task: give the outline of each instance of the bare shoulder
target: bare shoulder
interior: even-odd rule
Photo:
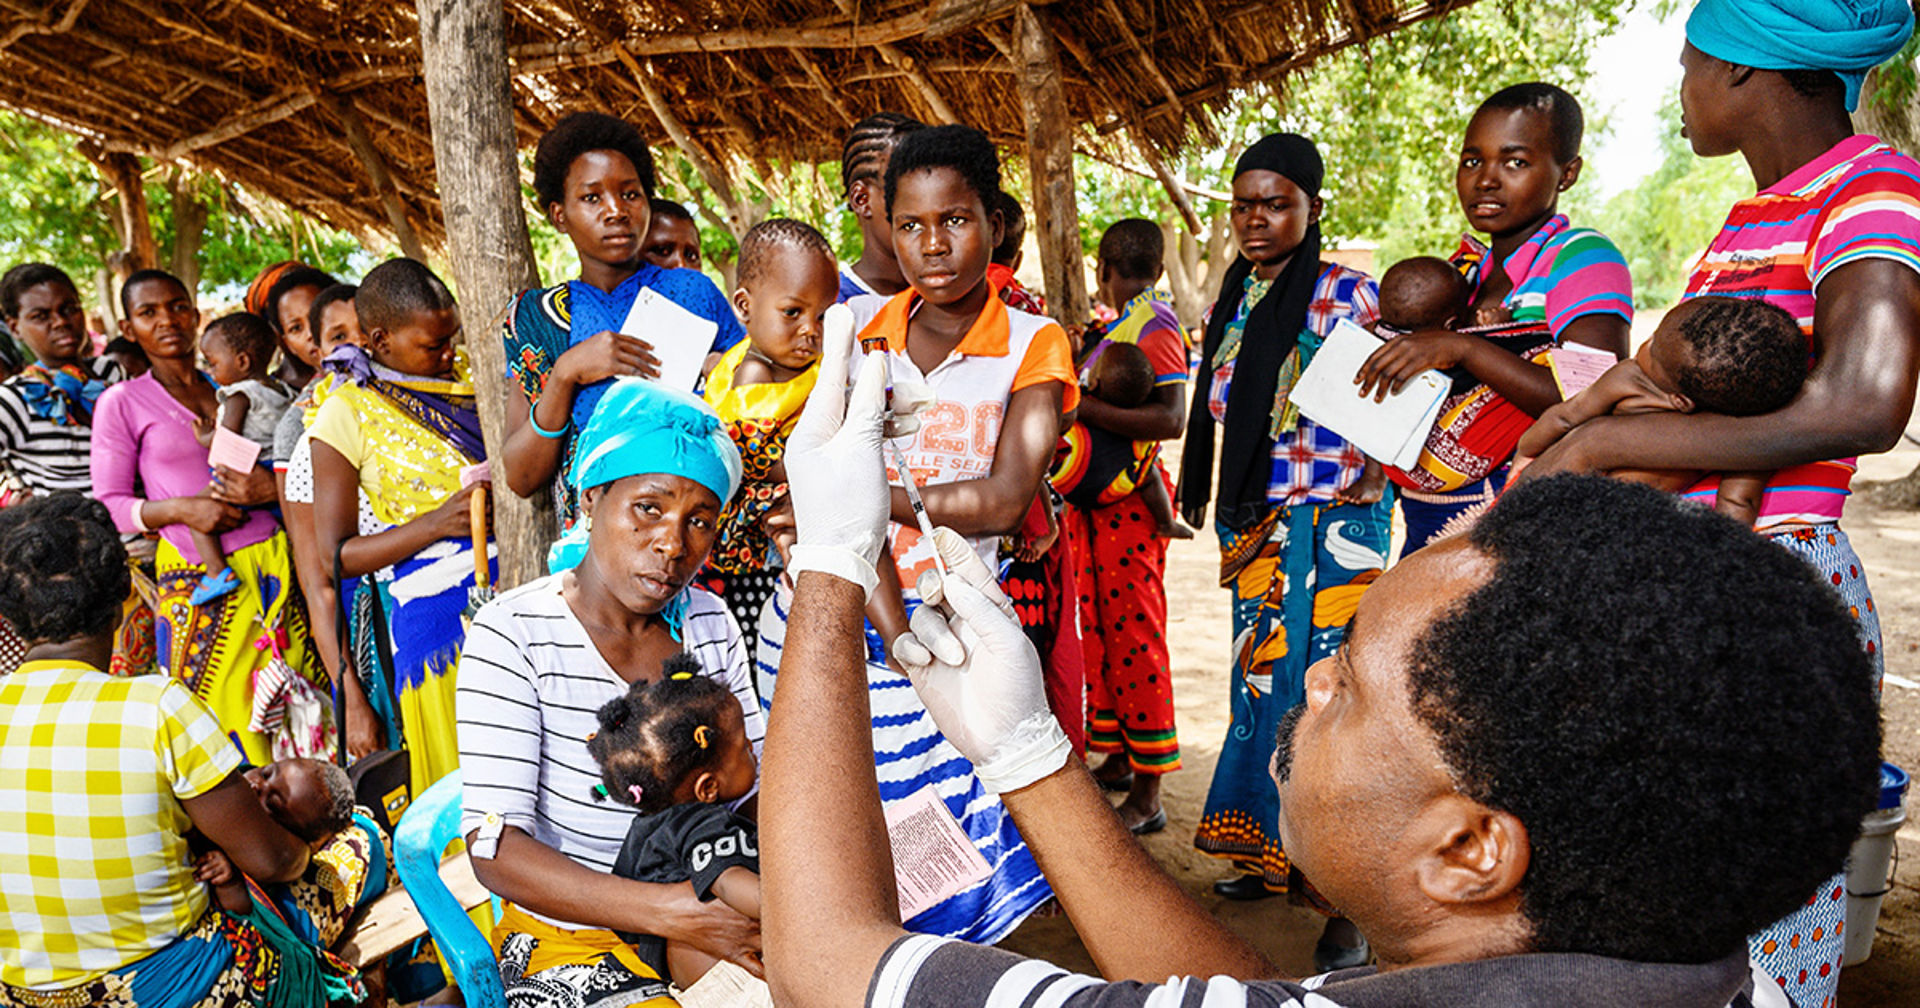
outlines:
[[[772,383],[777,379],[768,363],[751,354],[744,356],[734,370],[731,383],[736,387]]]

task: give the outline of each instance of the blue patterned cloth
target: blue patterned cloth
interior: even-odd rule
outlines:
[[[567,346],[571,347],[606,331],[619,331],[641,290],[650,288],[702,318],[715,322],[718,327],[709,352],[724,352],[745,336],[744,330],[722,292],[705,274],[689,269],[665,270],[651,264],[643,264],[638,271],[608,292],[578,279],[567,283],[571,312]],[[610,378],[578,390],[574,399],[572,415],[575,430],[584,430],[595,406],[611,385]]]

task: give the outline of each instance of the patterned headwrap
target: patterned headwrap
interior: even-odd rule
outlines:
[[[295,260],[288,260],[275,263],[263,269],[248,286],[243,301],[243,307],[245,311],[265,318],[267,296],[276,282],[290,271],[297,268],[304,268],[305,264]]]
[[[1856,111],[1865,73],[1899,53],[1914,29],[1914,14],[1908,0],[1700,0],[1686,24],[1686,39],[1699,51],[1729,63],[1766,70],[1828,70],[1837,74],[1845,85],[1847,111]]]
[[[696,396],[641,378],[622,378],[611,383],[597,405],[587,426],[578,434],[571,481],[583,491],[630,476],[657,473],[683,477],[711,489],[724,507],[738,489],[742,478],[742,462],[739,451],[711,408]],[[556,572],[576,566],[585,554],[588,539],[587,522],[578,522],[549,552],[549,570]]]

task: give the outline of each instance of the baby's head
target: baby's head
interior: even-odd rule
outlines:
[[[732,299],[755,352],[774,366],[796,372],[806,370],[820,355],[824,312],[837,301],[839,278],[833,252],[823,235],[809,224],[786,218],[773,218],[755,225],[741,240],[737,271],[739,286]]]
[[[150,362],[136,342],[124,336],[120,336],[108,341],[102,352],[119,364],[126,378],[135,378],[145,374],[150,370]]]
[[[209,376],[219,385],[227,386],[249,379],[259,380],[267,376],[278,340],[265,318],[248,312],[235,312],[215,320],[206,327],[201,338],[201,350],[206,362]]]
[[[1427,256],[1405,259],[1390,267],[1380,282],[1380,319],[1386,325],[1403,332],[1446,327],[1458,317],[1467,305],[1471,295],[1470,287],[1463,276],[1452,264],[1441,258]]]
[[[1145,353],[1136,343],[1109,343],[1100,348],[1092,369],[1089,391],[1103,402],[1122,408],[1131,408],[1143,405],[1152,394],[1156,377],[1152,366]]]
[[[664,662],[660,681],[634,684],[625,695],[608,702],[598,712],[599,730],[587,740],[589,753],[600,764],[605,795],[650,814],[690,801],[723,802],[745,797],[756,782],[756,764],[739,704],[725,686],[700,673],[697,660],[684,652]]]
[[[271,818],[292,833],[311,844],[320,844],[352,825],[355,805],[353,786],[345,770],[330,762],[307,758],[289,758],[246,770],[245,777]]]
[[[1683,411],[1699,410],[1734,416],[1760,415],[1782,408],[1799,392],[1809,370],[1809,346],[1795,319],[1783,309],[1759,299],[1710,296],[1685,300],[1671,309],[1634,359],[1652,382],[1666,392],[1686,398]]]
[[[1019,268],[1022,258],[1022,248],[1027,228],[1026,215],[1018,200],[1002,189],[995,199],[993,208],[998,210],[1002,217],[1003,226],[1001,239],[990,255],[990,262],[1015,270]]]

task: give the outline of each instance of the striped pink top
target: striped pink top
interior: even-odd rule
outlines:
[[[1817,286],[1833,269],[1867,259],[1892,259],[1920,272],[1920,163],[1866,134],[1848,138],[1758,194],[1734,205],[1721,232],[1714,238],[1689,279],[1684,297],[1707,295],[1761,297],[1792,314],[1812,342]],[[1841,517],[1856,459],[1846,458],[1789,467],[1774,474],[1763,497],[1756,529],[1765,532],[1786,526],[1835,522]],[[1684,495],[1710,505],[1718,487],[1718,477],[1708,477]]]

